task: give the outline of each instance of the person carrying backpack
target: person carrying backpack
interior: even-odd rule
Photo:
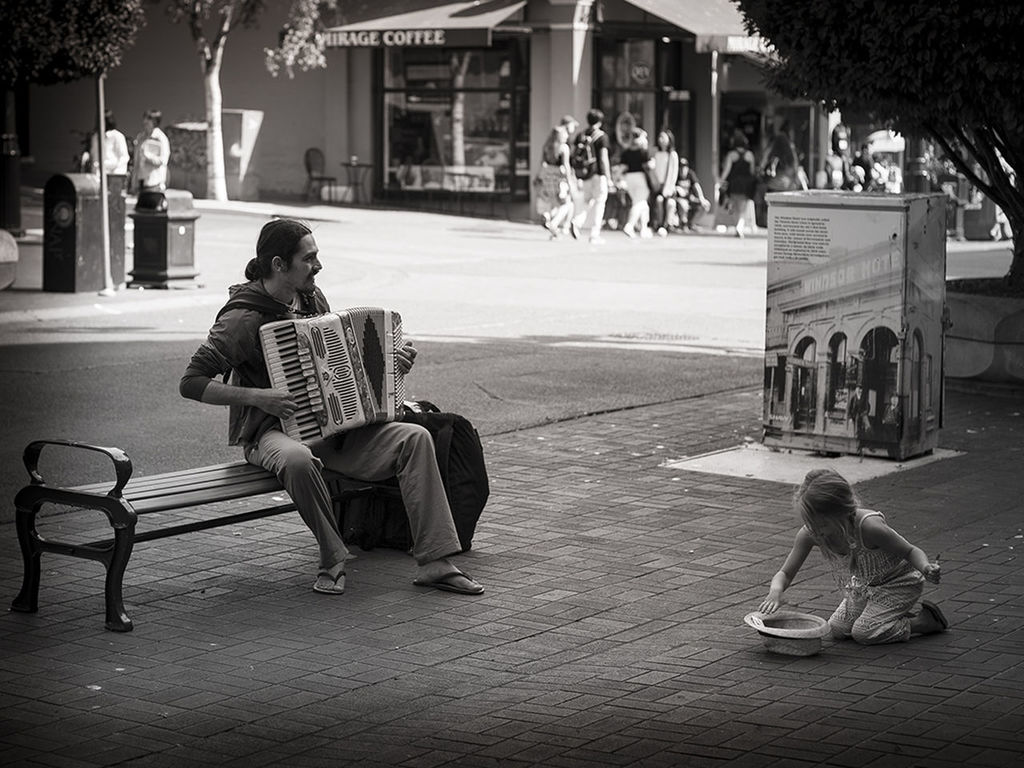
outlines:
[[[576,137],[572,151],[570,162],[576,177],[581,181],[583,200],[582,210],[576,212],[575,223],[578,229],[589,230],[591,244],[602,244],[601,231],[609,189],[610,166],[608,137],[602,128],[604,113],[599,109],[594,108],[588,111],[587,118],[588,127]]]

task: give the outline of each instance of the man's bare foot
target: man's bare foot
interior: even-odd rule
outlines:
[[[483,593],[484,587],[474,580],[445,558],[442,558],[419,566],[417,576],[414,580],[414,585],[429,587],[461,594],[476,595]]]

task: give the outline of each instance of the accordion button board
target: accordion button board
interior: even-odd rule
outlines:
[[[288,389],[297,405],[294,415],[281,421],[283,431],[296,440],[310,442],[372,423],[391,421],[401,417],[405,395],[404,379],[395,358],[403,343],[401,317],[397,312],[377,307],[357,307],[314,317],[270,322],[260,328],[260,341],[272,387]]]

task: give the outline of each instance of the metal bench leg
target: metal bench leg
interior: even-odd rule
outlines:
[[[106,615],[106,628],[113,631],[126,632],[133,630],[133,622],[126,613],[123,603],[123,577],[133,549],[134,541],[134,527],[124,529],[115,529],[113,545],[109,559],[104,563],[106,567],[105,593]]]
[[[40,570],[41,550],[38,544],[38,537],[35,528],[35,517],[38,508],[27,509],[19,508],[16,511],[16,528],[23,559],[24,573],[22,586],[19,593],[12,603],[12,610],[20,612],[34,613],[38,611],[38,597],[40,582]]]

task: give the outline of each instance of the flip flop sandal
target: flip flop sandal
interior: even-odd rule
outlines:
[[[313,590],[321,594],[336,595],[344,593],[345,587],[345,578],[346,574],[344,571],[332,582],[329,576],[319,576],[313,586]]]
[[[414,586],[429,587],[460,594],[471,595],[478,595],[484,593],[484,587],[473,580],[469,575],[462,571],[456,570],[432,581],[414,580]]]
[[[944,632],[949,626],[949,622],[940,609],[936,604],[928,600],[922,600],[921,603],[923,609],[928,611],[932,617],[941,627]]]

